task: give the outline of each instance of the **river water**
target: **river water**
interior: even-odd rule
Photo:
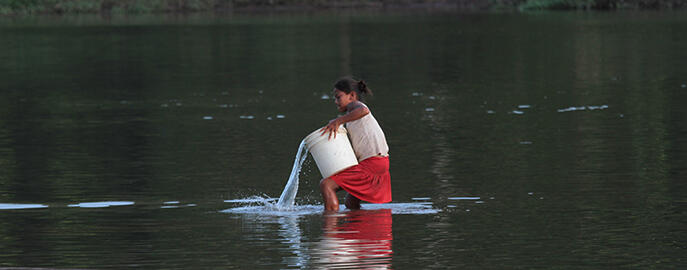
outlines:
[[[678,269],[687,267],[687,126],[683,118],[687,115],[687,15],[683,12],[538,13],[352,12],[332,12],[110,17],[88,16],[0,17],[0,267],[107,269],[255,269],[300,268],[437,269],[455,268],[592,269],[643,268]],[[298,146],[304,136],[338,115],[331,97],[332,82],[348,73],[365,79],[375,95],[367,102],[385,132],[390,145],[393,203],[380,205],[364,204],[362,210],[324,216],[318,186],[319,172],[311,157],[304,162],[294,209],[289,211],[270,210],[286,184]]]

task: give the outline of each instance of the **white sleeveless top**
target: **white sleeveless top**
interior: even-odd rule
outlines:
[[[377,121],[371,114],[371,112],[361,118],[347,123],[345,125],[348,131],[348,136],[351,141],[352,147],[356,156],[359,161],[375,156],[388,156],[389,147],[388,146],[383,132]]]

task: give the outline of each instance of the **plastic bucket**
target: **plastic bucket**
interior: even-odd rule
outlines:
[[[306,147],[313,157],[323,178],[326,178],[334,174],[351,166],[359,164],[348,139],[346,128],[340,126],[337,131],[336,138],[329,139],[329,134],[321,135],[322,131],[318,129],[310,134],[304,139]]]

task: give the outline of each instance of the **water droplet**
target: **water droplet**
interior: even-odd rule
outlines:
[[[243,119],[254,119],[254,116],[250,115],[242,115],[238,118]]]
[[[522,111],[515,110],[511,112],[514,114],[519,115],[521,115],[525,113]]]
[[[276,118],[280,119],[284,119],[286,117],[283,115],[279,114],[275,116],[277,117]]]
[[[433,108],[425,108],[425,111],[430,112],[432,112],[436,110]]]
[[[524,104],[526,105],[518,105],[518,108],[521,109],[526,109],[531,107],[532,106],[528,105]]]
[[[211,120],[214,118],[211,116],[204,116],[203,119],[206,120]]]
[[[326,99],[330,99],[330,96],[326,94],[323,94],[321,97],[321,99],[326,100]]]
[[[420,96],[423,94],[419,92],[414,92],[413,91],[412,96]]]
[[[489,114],[493,114],[496,112],[492,110],[487,110],[487,113]]]

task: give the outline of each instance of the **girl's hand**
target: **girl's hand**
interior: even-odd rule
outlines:
[[[322,135],[326,135],[324,134],[329,133],[329,135],[328,139],[331,140],[332,138],[332,134],[334,139],[336,138],[336,134],[340,125],[338,118],[336,119],[330,120],[329,122],[325,127],[321,128],[322,133],[320,134]]]

